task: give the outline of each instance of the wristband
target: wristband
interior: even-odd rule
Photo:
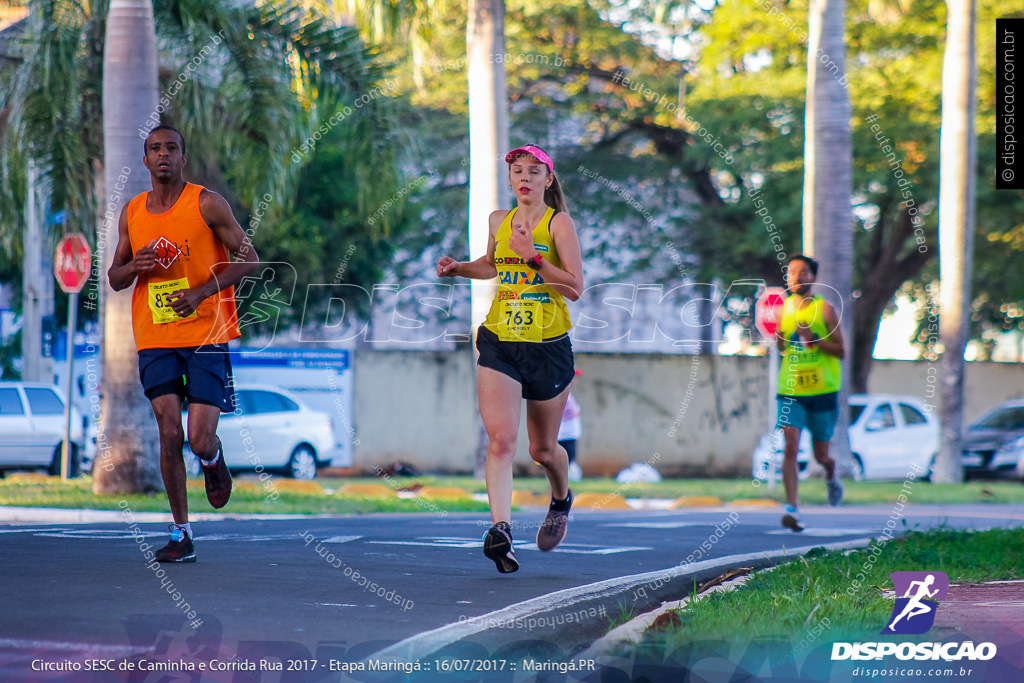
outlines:
[[[539,270],[541,266],[542,259],[542,255],[538,253],[536,256],[526,262],[528,267],[534,270]]]

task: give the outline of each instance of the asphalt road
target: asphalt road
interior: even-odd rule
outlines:
[[[376,515],[280,520],[253,519],[194,522],[198,563],[160,566],[145,561],[146,544],[162,547],[168,536],[164,523],[131,523],[125,518],[94,524],[0,523],[0,680],[222,680],[226,681],[349,680],[344,668],[375,662],[441,659],[438,668],[466,656],[488,661],[497,653],[527,653],[548,661],[565,661],[602,634],[626,612],[641,612],[688,593],[693,583],[719,574],[726,565],[765,566],[776,557],[818,544],[861,543],[882,533],[894,518],[892,506],[805,509],[806,532],[796,535],[779,527],[779,509],[731,508],[645,512],[574,512],[566,542],[556,551],[542,554],[532,542],[542,509],[517,513],[513,533],[522,569],[513,575],[500,575],[481,553],[481,537],[489,524],[483,514]],[[1018,526],[1024,523],[1024,506],[915,506],[904,511],[910,528]],[[190,667],[215,662],[229,669],[200,672]],[[294,671],[245,670],[249,667],[287,666]],[[352,680],[386,680],[364,672],[353,674]],[[442,680],[472,676],[447,670]],[[152,671],[153,662],[180,670]]]

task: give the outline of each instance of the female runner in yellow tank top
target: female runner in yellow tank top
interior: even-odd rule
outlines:
[[[498,277],[498,288],[489,313],[478,333],[478,404],[489,439],[485,476],[493,525],[484,537],[484,555],[493,560],[501,573],[515,572],[519,566],[514,552],[511,529],[512,466],[521,414],[521,400],[526,399],[530,457],[545,469],[551,488],[551,502],[548,513],[537,534],[537,545],[542,551],[552,550],[564,539],[573,496],[568,486],[568,457],[556,439],[574,368],[569,331],[571,324],[564,299],[577,300],[584,289],[582,259],[575,226],[565,209],[565,202],[549,155],[534,145],[527,145],[508,152],[509,181],[517,200],[517,209],[494,211],[490,216],[487,254],[471,262],[459,262],[445,255],[437,262],[437,275],[485,279]]]

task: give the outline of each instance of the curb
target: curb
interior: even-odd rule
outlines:
[[[365,659],[402,661],[409,662],[427,659],[443,650],[444,657],[480,657],[485,653],[501,652],[503,657],[526,656],[532,653],[550,660],[571,658],[570,654],[584,650],[605,635],[608,626],[607,619],[581,618],[594,612],[614,616],[621,607],[621,601],[633,594],[633,604],[644,610],[649,610],[690,591],[694,582],[703,582],[718,576],[724,568],[740,565],[761,569],[821,547],[830,550],[863,547],[869,543],[870,537],[837,543],[810,545],[776,551],[741,554],[694,563],[684,570],[678,567],[615,578],[539,596],[498,610],[415,635],[371,654]],[[555,655],[552,648],[561,648],[561,655]],[[644,590],[643,599],[637,597],[642,586]]]

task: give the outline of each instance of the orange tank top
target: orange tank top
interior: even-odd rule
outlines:
[[[230,254],[202,217],[199,205],[200,194],[205,188],[188,182],[172,208],[161,214],[151,213],[147,208],[148,192],[142,193],[130,201],[127,210],[128,232],[133,254],[156,239],[157,264],[153,270],[139,274],[132,295],[132,319],[137,349],[192,347],[225,342],[240,337],[233,287],[229,287],[203,301],[192,315],[182,318],[173,311],[165,297],[177,290],[199,286],[207,282],[230,261]]]

